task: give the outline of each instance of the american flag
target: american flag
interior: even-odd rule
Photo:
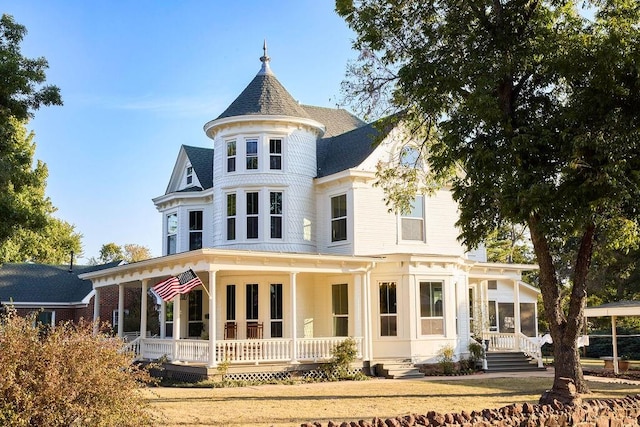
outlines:
[[[202,281],[199,278],[193,271],[194,270],[190,269],[176,276],[173,276],[157,284],[152,288],[154,293],[164,301],[171,301],[176,295],[187,293],[198,285],[203,285]]]

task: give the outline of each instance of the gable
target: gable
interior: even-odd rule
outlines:
[[[206,190],[213,187],[213,149],[207,148],[182,145],[175,163],[165,194],[177,192],[190,192]],[[192,168],[191,181],[190,183],[186,181],[187,170],[188,166]]]

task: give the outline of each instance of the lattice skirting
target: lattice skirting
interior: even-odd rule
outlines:
[[[320,369],[310,369],[308,370],[284,371],[272,371],[252,372],[230,373],[224,374],[224,379],[231,381],[242,381],[252,383],[279,381],[286,381],[294,379],[326,381],[327,377],[324,371]],[[199,372],[194,371],[174,370],[168,367],[165,371],[158,372],[159,376],[177,381],[193,383],[203,381],[208,379],[207,373],[203,371]],[[359,372],[363,372],[363,368],[351,368],[348,373],[354,375]]]

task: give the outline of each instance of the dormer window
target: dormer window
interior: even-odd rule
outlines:
[[[270,170],[282,170],[282,139],[269,139],[270,163]]]
[[[227,172],[235,172],[236,170],[236,142],[237,141],[233,140],[231,141],[227,141]]]
[[[258,139],[246,139],[246,170],[258,170]]]
[[[189,166],[186,170],[186,183],[187,185],[191,185],[193,181],[193,167]]]

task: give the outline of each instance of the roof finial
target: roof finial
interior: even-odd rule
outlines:
[[[265,38],[263,45],[263,56],[259,58],[262,63],[261,71],[257,74],[262,75],[269,74],[273,74],[271,70],[269,65],[270,59],[267,52],[267,43]]]

